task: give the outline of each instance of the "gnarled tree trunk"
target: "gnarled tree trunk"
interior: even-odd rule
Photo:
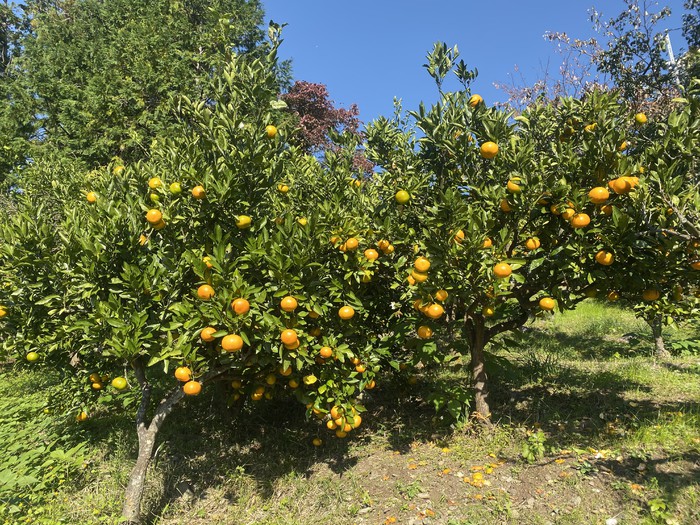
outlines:
[[[486,337],[483,317],[477,315],[473,320],[473,326],[471,346],[471,374],[472,384],[475,394],[475,412],[479,420],[484,423],[489,423],[491,414],[488,397],[489,397],[488,380],[485,367],[484,350],[486,341]]]
[[[652,330],[652,334],[654,339],[655,351],[655,357],[660,358],[666,358],[670,357],[670,353],[666,350],[663,338],[662,336],[663,318],[662,314],[657,314],[649,323]]]

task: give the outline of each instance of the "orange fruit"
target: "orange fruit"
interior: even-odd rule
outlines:
[[[474,108],[483,102],[483,98],[479,95],[478,94],[474,94],[469,98],[468,103],[468,105],[473,108]]]
[[[250,308],[250,303],[246,299],[242,298],[237,298],[231,303],[231,307],[237,315],[243,315],[249,312]]]
[[[152,227],[157,230],[162,230],[166,225],[166,223],[162,220],[157,223],[153,224]]]
[[[655,289],[647,289],[643,291],[642,296],[643,300],[646,301],[650,302],[655,301],[660,298],[660,294],[659,290]]]
[[[280,337],[283,344],[288,345],[293,345],[298,342],[298,336],[295,330],[291,329],[287,329],[282,332]]]
[[[495,311],[493,307],[489,306],[486,306],[482,308],[482,315],[484,315],[486,317],[492,317],[495,313]]]
[[[408,275],[407,278],[407,280],[410,286],[412,286],[416,285],[416,281],[414,277],[412,275]]]
[[[319,354],[322,358],[327,359],[331,357],[332,357],[333,353],[332,349],[328,346],[324,346],[319,350]]]
[[[595,204],[603,204],[608,200],[610,196],[609,192],[606,188],[598,186],[600,187],[595,187],[589,191],[588,196],[590,201]]]
[[[112,173],[116,176],[120,176],[124,174],[125,168],[123,165],[115,165],[112,171]]]
[[[487,237],[483,242],[481,248],[483,249],[487,249],[491,247],[492,247],[493,243],[492,239]]]
[[[81,411],[77,416],[76,414],[76,421],[81,422],[83,422],[87,420],[88,419],[88,415],[85,411]]]
[[[120,390],[124,390],[127,386],[127,382],[126,378],[122,377],[116,377],[112,380],[111,384],[115,389]]]
[[[429,277],[427,273],[417,272],[419,271],[413,270],[409,277],[413,279],[415,282],[422,283],[426,281],[427,281],[428,277]]]
[[[363,364],[360,364],[356,365],[355,369],[357,373],[364,373],[366,370],[366,366]]]
[[[352,318],[354,316],[355,312],[353,308],[349,306],[344,306],[339,309],[338,314],[340,318],[344,320],[348,320]]]
[[[205,198],[206,194],[205,190],[202,186],[198,185],[199,186],[195,186],[192,190],[192,194],[195,199],[200,200]]]
[[[384,238],[377,243],[378,248],[384,252],[386,253],[386,251],[390,245],[390,242]]]
[[[498,153],[499,149],[497,144],[491,141],[488,141],[483,143],[480,147],[480,153],[482,157],[487,159],[491,159],[495,158]]]
[[[378,259],[379,255],[377,251],[373,249],[369,248],[370,249],[365,250],[364,255],[366,259],[370,261],[374,261]]]
[[[502,262],[495,265],[493,270],[494,274],[497,278],[506,278],[510,276],[512,272],[511,266],[507,263]]]
[[[211,269],[213,266],[213,264],[211,262],[211,257],[207,256],[204,256],[202,260],[205,264],[207,268]]]
[[[613,212],[613,206],[611,205],[605,205],[601,207],[601,209],[602,213],[607,216],[611,216]]]
[[[632,181],[630,181],[628,177],[620,177],[612,181],[612,188],[615,193],[620,194],[625,194],[629,193],[632,189]]]
[[[628,148],[629,144],[627,141],[623,141],[618,147],[617,149],[621,152],[626,150]]]
[[[436,292],[435,293],[435,299],[438,301],[442,302],[446,300],[449,294],[446,290],[441,289]]]
[[[457,244],[461,244],[464,240],[465,236],[464,232],[460,228],[454,236],[453,239]]]
[[[40,357],[38,353],[34,351],[30,351],[32,352],[27,353],[25,357],[29,362],[33,362],[37,361]]]
[[[648,119],[647,118],[646,114],[642,112],[635,114],[635,122],[640,125],[646,124]]]
[[[332,407],[330,411],[330,415],[332,420],[336,420],[342,417],[344,413],[344,411],[342,407],[336,405],[336,406]]]
[[[351,251],[355,250],[359,246],[359,242],[357,238],[351,237],[346,240],[345,245],[346,250]]]
[[[146,217],[146,221],[153,225],[154,225],[160,222],[161,222],[163,217],[161,212],[159,210],[155,209],[151,209],[147,212]]]
[[[285,184],[278,184],[277,188],[280,193],[286,194],[289,190],[289,186]]]
[[[243,382],[239,379],[233,379],[231,383],[232,388],[237,390],[241,388],[243,384]]]
[[[500,208],[504,213],[508,213],[512,211],[513,211],[513,207],[506,199],[502,199],[500,202]]]
[[[595,258],[596,262],[604,266],[608,266],[614,263],[614,255],[610,252],[603,250],[601,250],[596,253]]]
[[[561,210],[560,210],[558,205],[554,204],[553,204],[551,205],[550,206],[550,212],[554,215],[561,215]]]
[[[92,204],[96,202],[97,200],[97,194],[94,192],[89,192],[86,194],[86,198],[88,202],[88,203]]]
[[[370,380],[365,386],[366,389],[370,390],[375,388],[376,387],[376,383],[375,380]]]
[[[202,389],[202,384],[197,381],[189,381],[183,385],[183,390],[186,395],[196,396],[200,393]]]
[[[317,447],[318,447],[322,446],[323,442],[320,438],[315,438],[312,440],[312,444]]]
[[[203,329],[200,334],[201,339],[205,342],[211,342],[215,340],[215,338],[213,334],[217,331],[216,328],[210,326]]]
[[[531,251],[535,250],[541,246],[540,240],[536,237],[531,237],[526,240],[525,245],[526,249]]]
[[[424,257],[418,257],[414,262],[414,267],[416,271],[423,273],[427,272],[430,267],[430,263],[428,259]]]
[[[562,218],[568,221],[572,219],[576,213],[576,211],[572,208],[566,208],[561,214]]]
[[[143,234],[141,234],[139,238],[139,243],[142,247],[144,245],[148,242],[148,237]]]
[[[156,189],[161,187],[162,183],[161,179],[157,177],[154,177],[149,179],[148,184],[149,188],[152,189]]]
[[[288,383],[288,384],[290,387],[290,388],[294,389],[298,388],[299,384],[298,380],[294,379],[290,379]]]
[[[517,194],[521,193],[522,189],[518,183],[520,179],[512,179],[508,181],[506,188],[510,193]]]
[[[441,305],[437,304],[431,304],[424,313],[428,316],[433,319],[437,319],[441,317],[444,313],[444,309]]]
[[[588,214],[584,213],[576,213],[571,220],[571,224],[573,228],[578,229],[586,227],[590,224],[590,218]]]
[[[406,204],[410,199],[410,195],[407,191],[403,190],[398,190],[395,195],[395,199],[398,204]]]
[[[298,306],[298,302],[294,297],[290,296],[286,296],[281,300],[280,305],[282,310],[289,313],[294,311]]]
[[[214,290],[211,286],[207,284],[203,284],[198,288],[197,293],[198,296],[201,300],[206,301],[210,300],[215,294]]]
[[[337,429],[335,433],[336,437],[340,438],[344,438],[347,436],[347,432],[344,431],[340,429]]]
[[[613,302],[618,300],[620,296],[619,292],[615,291],[610,291],[606,296],[609,301]]]
[[[391,244],[385,249],[387,250],[383,250],[385,254],[390,255],[388,254],[392,254],[395,251],[395,247]]]
[[[245,229],[250,228],[252,220],[253,219],[249,216],[245,215],[239,215],[237,219],[235,224],[238,229]]]
[[[539,305],[543,310],[550,311],[554,309],[556,304],[555,300],[553,298],[549,297],[544,297],[539,300]]]
[[[221,345],[224,350],[228,352],[235,352],[241,350],[244,344],[243,340],[239,335],[235,334],[228,334],[221,340]]]
[[[273,125],[267,125],[265,128],[265,133],[267,137],[271,139],[276,137],[277,133],[277,128]]]
[[[292,369],[290,365],[289,367],[285,368],[280,367],[278,370],[279,374],[284,377],[290,376],[292,372]]]
[[[187,367],[179,367],[175,370],[174,374],[177,379],[182,382],[186,382],[191,380],[192,375],[191,370]]]
[[[433,332],[431,328],[427,326],[423,325],[419,327],[418,327],[417,331],[416,331],[419,338],[424,339],[429,339],[433,336]]]
[[[696,261],[694,261],[690,263],[691,268],[695,270],[700,270],[700,260]]]

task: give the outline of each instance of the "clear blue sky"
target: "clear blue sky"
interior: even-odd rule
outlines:
[[[435,101],[434,83],[423,67],[426,54],[436,41],[444,41],[448,46],[457,45],[461,56],[470,68],[478,68],[479,75],[472,90],[481,94],[488,103],[505,100],[507,95],[493,86],[493,82],[508,83],[517,65],[528,81],[534,82],[549,63],[549,71],[554,74],[562,61],[553,44],[544,41],[545,32],[565,32],[572,38],[589,38],[595,35],[587,12],[593,5],[609,19],[623,10],[623,0],[519,0],[497,1],[446,0],[433,2],[410,0],[358,0],[341,2],[304,0],[263,0],[267,20],[289,24],[284,30],[281,57],[293,59],[293,78],[326,84],[335,103],[344,108],[355,102],[360,107],[360,117],[365,123],[380,115],[390,115],[393,111],[393,97],[401,98],[405,109],[416,109],[419,101]],[[683,0],[662,0],[659,4],[671,7],[674,15],[667,26],[673,28],[680,27]],[[675,52],[684,45],[680,31],[671,32]]]

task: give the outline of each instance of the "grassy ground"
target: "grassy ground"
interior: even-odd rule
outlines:
[[[438,377],[424,375],[416,387],[399,382],[381,385],[365,403],[368,409],[361,431],[352,440],[339,440],[303,419],[302,408],[294,404],[270,404],[253,413],[233,409],[218,416],[221,396],[195,398],[177,409],[163,431],[149,480],[146,508],[152,525],[199,524],[435,524],[600,524],[613,517],[620,523],[700,524],[700,357],[690,356],[659,362],[650,358],[651,342],[647,328],[629,313],[587,301],[574,312],[531,324],[514,342],[504,339],[491,357],[492,407],[498,424],[488,431],[468,424],[456,428],[449,419],[434,412],[425,395],[437,385],[464,382],[465,367],[458,363]],[[68,483],[54,483],[42,502],[36,522],[94,524],[117,523],[122,493],[134,455],[135,441],[128,415],[93,418],[81,426],[69,425],[63,430],[76,442],[88,441],[85,467],[70,474]],[[20,392],[33,380],[29,374],[20,374],[0,394],[7,396]],[[675,341],[700,336],[693,326],[669,334]],[[311,438],[319,435],[325,440],[321,448],[312,447]]]

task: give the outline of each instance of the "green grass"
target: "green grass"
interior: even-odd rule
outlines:
[[[428,394],[442,385],[465,385],[464,364],[439,373],[425,372],[415,388],[399,379],[385,382],[367,398],[363,429],[351,440],[338,440],[314,421],[304,421],[303,408],[295,403],[266,403],[254,411],[225,408],[223,392],[208,393],[179,406],[165,425],[149,477],[145,508],[151,525],[256,523],[273,525],[406,523],[428,517],[435,523],[600,524],[613,515],[623,523],[659,523],[668,518],[689,524],[700,522],[700,405],[700,358],[691,355],[660,362],[650,357],[651,342],[628,334],[648,334],[647,326],[626,311],[587,300],[576,311],[539,320],[495,349],[488,364],[492,383],[492,409],[498,424],[489,430],[470,424],[456,427],[444,413],[435,413]],[[0,402],[28,416],[20,420],[31,429],[40,428],[47,435],[61,436],[60,448],[84,443],[85,467],[67,471],[64,482],[52,481],[45,490],[33,490],[26,502],[36,504],[31,516],[24,506],[15,516],[0,515],[8,522],[105,524],[118,522],[123,489],[135,456],[135,438],[129,413],[103,413],[80,425],[60,414],[43,414],[41,393],[59,383],[56,377],[42,376],[36,389],[37,373],[7,369],[1,371]],[[531,465],[521,460],[521,448],[538,429],[544,432],[545,457]],[[697,327],[687,326],[671,333],[676,340],[697,337]],[[317,434],[326,441],[319,449],[309,443]]]

